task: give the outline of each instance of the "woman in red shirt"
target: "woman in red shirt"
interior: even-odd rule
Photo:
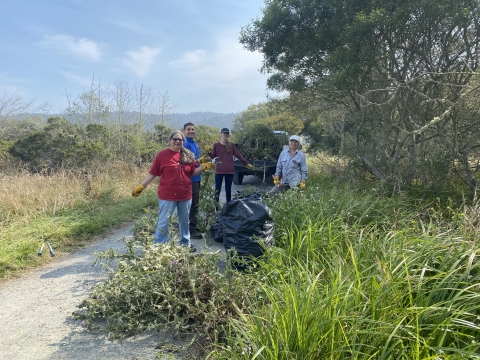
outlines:
[[[175,130],[169,135],[170,147],[158,153],[149,171],[144,180],[134,190],[132,195],[136,197],[142,192],[155,177],[160,176],[160,183],[158,187],[159,209],[159,216],[154,243],[165,243],[168,238],[168,234],[169,220],[175,209],[177,209],[180,233],[180,245],[188,246],[195,252],[195,248],[190,244],[189,219],[189,213],[191,205],[192,189],[191,177],[197,175],[203,171],[211,169],[213,165],[207,162],[198,167],[193,153],[182,146],[185,140],[184,133],[179,130]]]
[[[226,200],[228,203],[231,199],[231,190],[234,173],[234,156],[238,158],[249,169],[253,170],[254,168],[243,156],[235,145],[235,144],[229,141],[228,140],[230,133],[229,128],[223,128],[221,131],[221,140],[213,145],[213,149],[209,146],[205,147],[211,158],[213,159],[217,158],[215,169],[215,200],[219,203],[219,196],[221,191],[223,179],[225,178],[225,186]]]

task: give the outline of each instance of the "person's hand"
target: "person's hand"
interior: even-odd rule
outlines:
[[[246,168],[250,170],[254,170],[255,169],[253,165],[249,164],[248,165],[247,163]]]
[[[306,186],[306,180],[301,180],[301,181],[298,187],[299,187],[300,190],[304,190]]]
[[[273,177],[273,182],[275,186],[278,186],[280,183],[280,181],[278,177],[276,176]]]
[[[133,190],[132,195],[134,197],[138,197],[140,194],[145,188],[142,184],[140,184]]]
[[[197,162],[200,164],[206,163],[210,162],[211,164],[212,160],[208,155],[203,155],[203,156],[199,158]]]
[[[212,162],[204,162],[206,163],[202,163],[201,166],[202,170],[205,171],[211,170],[214,166]]]
[[[205,145],[204,148],[207,153],[210,153],[212,151],[212,147],[209,145]]]

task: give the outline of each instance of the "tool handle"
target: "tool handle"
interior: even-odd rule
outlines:
[[[38,256],[41,256],[43,252],[43,247],[44,249],[45,241],[41,246],[37,253]]]
[[[47,244],[49,248],[50,254],[52,257],[55,256],[55,253],[52,247],[48,241]]]

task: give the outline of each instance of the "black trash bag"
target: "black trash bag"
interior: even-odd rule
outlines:
[[[215,224],[214,224],[210,227],[210,231],[214,241],[217,242],[222,242],[223,244],[223,229],[222,225],[219,221],[218,218]]]
[[[238,257],[260,257],[264,251],[264,247],[273,246],[274,242],[273,236],[274,226],[270,208],[263,203],[261,194],[255,193],[254,194],[229,201],[222,209],[217,221],[221,225],[223,232],[223,242],[227,252],[234,251]]]

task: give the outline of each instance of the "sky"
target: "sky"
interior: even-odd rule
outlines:
[[[245,50],[238,40],[240,29],[261,15],[264,0],[19,0],[0,0],[0,98],[20,92],[24,101],[33,100],[36,106],[46,102],[50,105],[50,113],[63,113],[68,105],[68,98],[73,99],[88,90],[92,83],[104,86],[121,82],[131,87],[135,84],[142,84],[156,92],[167,92],[171,102],[177,105],[177,113],[204,111],[226,113],[239,112],[251,105],[266,101],[266,74],[261,74],[262,55]]]

